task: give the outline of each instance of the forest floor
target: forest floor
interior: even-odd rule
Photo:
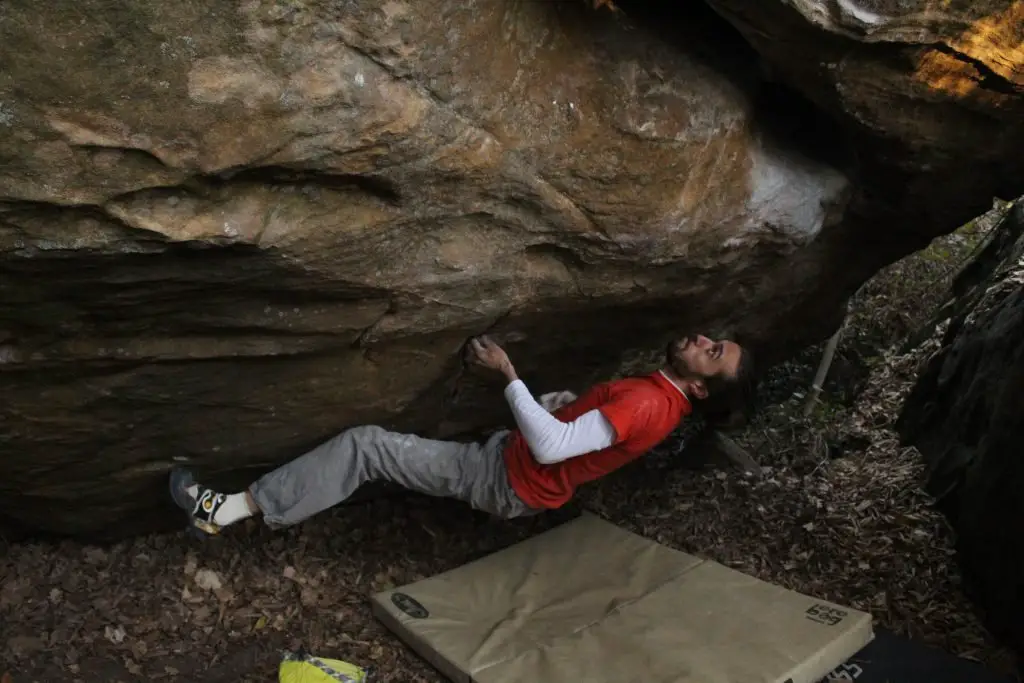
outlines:
[[[181,533],[147,536],[103,548],[70,541],[0,544],[0,679],[2,683],[156,681],[274,681],[282,650],[304,645],[317,654],[375,667],[380,681],[437,682],[445,679],[381,626],[371,614],[367,598],[373,592],[448,570],[556,525],[583,509],[670,546],[709,558],[774,583],[871,612],[880,625],[1009,672],[1013,659],[988,636],[962,592],[949,529],[921,490],[923,465],[914,450],[900,447],[892,430],[902,400],[933,341],[901,357],[893,349],[937,308],[954,269],[973,248],[986,227],[981,220],[880,272],[855,296],[830,380],[810,417],[802,411],[823,344],[770,371],[759,390],[763,404],[752,423],[732,436],[762,465],[760,478],[733,470],[680,468],[686,452],[677,440],[584,491],[569,510],[505,523],[456,502],[405,494],[334,509],[294,528],[273,533],[251,520],[202,543]]]

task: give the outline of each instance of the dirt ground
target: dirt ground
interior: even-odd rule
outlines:
[[[275,681],[281,650],[305,646],[315,653],[375,667],[379,681],[436,682],[444,680],[372,618],[367,598],[373,592],[453,568],[555,525],[585,507],[630,530],[796,590],[871,611],[877,623],[1009,672],[1013,661],[985,632],[962,592],[947,527],[920,489],[921,464],[912,449],[900,449],[889,427],[927,347],[902,358],[887,350],[928,307],[921,298],[937,290],[930,276],[949,272],[949,249],[960,255],[974,242],[954,235],[939,254],[919,255],[878,277],[860,294],[837,360],[836,376],[810,417],[800,411],[821,347],[771,371],[762,388],[764,406],[752,424],[735,437],[763,466],[760,477],[729,469],[687,469],[687,451],[676,441],[584,491],[572,508],[528,520],[504,522],[473,511],[459,502],[405,495],[335,509],[293,529],[273,532],[252,521],[231,528],[221,537],[200,541],[181,533],[150,536],[103,548],[73,542],[0,544],[0,678],[1,682]]]

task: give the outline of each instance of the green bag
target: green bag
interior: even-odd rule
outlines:
[[[316,657],[305,651],[301,650],[297,652],[286,652],[279,668],[279,683],[372,683],[371,672],[370,668],[363,668],[341,660]]]

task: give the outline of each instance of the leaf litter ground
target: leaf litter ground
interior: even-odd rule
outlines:
[[[805,418],[801,409],[820,346],[772,370],[761,387],[765,404],[749,427],[734,436],[762,465],[762,476],[683,467],[687,453],[676,440],[584,492],[569,509],[532,519],[504,522],[473,511],[461,503],[412,495],[391,497],[334,509],[296,528],[273,532],[252,521],[231,528],[221,537],[200,542],[181,533],[149,536],[103,548],[71,542],[2,545],[0,597],[0,673],[15,683],[74,681],[274,681],[282,649],[306,646],[313,652],[375,667],[380,681],[433,682],[444,680],[372,618],[367,598],[373,592],[448,570],[558,524],[585,507],[628,529],[682,550],[710,558],[776,584],[872,612],[878,624],[1010,673],[1013,659],[988,636],[962,590],[948,527],[920,489],[922,465],[915,451],[899,447],[891,426],[921,361],[934,348],[935,340],[902,357],[888,350],[935,306],[933,274],[948,272],[948,259],[929,259],[928,253],[915,255],[876,277],[858,294],[834,375],[817,410]],[[954,234],[939,244],[943,250],[968,248],[971,235]]]

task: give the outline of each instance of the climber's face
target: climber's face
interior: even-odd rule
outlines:
[[[693,394],[695,398],[705,398],[708,394],[708,380],[716,379],[731,383],[739,379],[744,352],[740,345],[730,340],[714,340],[702,335],[687,335],[670,342],[666,352],[666,365],[681,379],[686,381],[688,392]]]

